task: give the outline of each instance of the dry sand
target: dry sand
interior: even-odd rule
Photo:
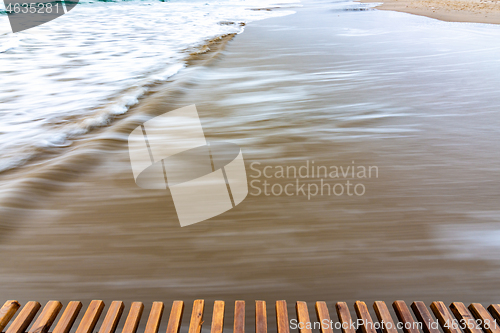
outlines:
[[[389,10],[430,17],[444,21],[453,22],[470,22],[481,23],[500,24],[500,1],[496,0],[385,0],[382,5],[375,7],[382,10]],[[382,2],[375,0],[362,0],[361,2],[369,3]]]

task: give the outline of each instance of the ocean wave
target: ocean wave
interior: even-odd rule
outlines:
[[[167,2],[143,0],[103,2],[85,0],[66,15],[38,27],[14,34],[0,34],[0,136],[0,149],[2,156],[0,163],[0,172],[15,168],[25,163],[41,152],[71,145],[73,140],[95,128],[109,125],[116,116],[126,113],[154,84],[167,80],[184,68],[190,52],[203,46],[208,40],[225,35],[242,33],[245,23],[270,17],[291,14],[292,10],[266,11],[248,10],[273,5],[272,1],[171,1]],[[7,16],[1,16],[0,26],[7,24]]]

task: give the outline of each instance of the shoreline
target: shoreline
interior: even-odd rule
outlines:
[[[422,19],[379,11],[330,11],[336,4],[306,5],[293,15],[254,22],[217,54],[215,46],[207,47],[215,53],[198,52],[191,61],[202,66],[188,66],[166,83],[154,88],[115,125],[82,137],[56,165],[48,163],[44,173],[29,173],[10,204],[14,215],[32,202],[39,205],[25,210],[29,215],[12,221],[17,228],[0,242],[2,279],[10,288],[4,292],[5,299],[49,299],[89,301],[93,299],[154,302],[160,300],[204,298],[208,304],[215,299],[301,299],[305,301],[339,299],[354,303],[361,291],[366,302],[384,298],[432,300],[451,296],[473,302],[494,303],[498,261],[492,240],[478,245],[469,236],[473,230],[478,240],[495,233],[489,216],[496,216],[499,157],[492,153],[498,132],[485,130],[497,122],[498,93],[495,89],[500,65],[493,50],[485,52],[498,38],[498,32],[477,36],[478,27],[443,24],[437,31],[432,23],[421,28]],[[256,175],[250,168],[252,161],[263,165],[301,167],[306,159],[318,166],[377,165],[380,177],[363,180],[367,192],[362,196],[320,195],[316,197],[249,195],[244,202],[224,214],[182,229],[169,191],[141,189],[134,182],[127,145],[127,134],[150,117],[196,103],[206,139],[237,143],[243,151],[249,177]],[[274,176],[271,184],[286,187],[288,180]],[[408,31],[394,31],[393,26],[410,24]],[[467,91],[457,89],[455,82],[467,82]],[[470,288],[470,271],[480,272]],[[479,110],[470,118],[464,118],[471,110]],[[247,328],[252,329],[253,319],[248,317]],[[478,53],[464,52],[472,45]],[[422,281],[433,281],[432,289]]]
[[[382,4],[375,7],[376,9],[402,12],[437,19],[442,21],[451,22],[482,23],[491,24],[500,24],[500,1],[496,0],[487,1],[481,0],[385,0]],[[382,1],[370,0],[358,0],[362,3],[379,3]]]
[[[140,123],[139,119],[144,119],[150,116],[155,116],[146,108],[138,109],[155,95],[162,95],[162,91],[167,93],[189,83],[191,79],[189,73],[194,70],[208,65],[217,59],[226,46],[237,34],[231,33],[209,39],[201,46],[186,50],[185,67],[177,73],[165,81],[151,86],[139,99],[139,103],[129,109],[126,113],[112,117],[107,125],[95,127],[75,139],[69,147],[64,147],[57,151],[41,152],[36,154],[23,165],[0,172],[0,186],[3,186],[4,192],[0,197],[0,242],[11,231],[16,229],[17,222],[30,217],[32,213],[41,207],[68,184],[73,182],[77,182],[95,167],[102,163],[102,155],[113,150],[115,146],[126,140],[125,134]]]

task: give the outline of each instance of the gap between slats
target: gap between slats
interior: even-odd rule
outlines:
[[[358,301],[353,305],[357,316],[363,322],[360,333],[377,333],[379,326],[383,333],[398,333],[398,326],[406,333],[440,333],[439,326],[446,333],[500,333],[500,328],[497,322],[500,318],[500,304],[490,305],[487,309],[479,303],[473,303],[468,306],[460,302],[454,302],[448,307],[442,302],[434,302],[430,305],[431,313],[423,302],[414,302],[411,306],[415,319],[404,301],[396,301],[392,304],[397,318],[395,322],[386,304],[377,300],[373,305],[378,322],[374,322],[365,303]],[[0,333],[7,327],[6,333],[69,333],[82,308],[82,303],[77,301],[69,302],[65,309],[59,301],[49,301],[43,308],[40,314],[36,317],[41,307],[38,302],[28,302],[19,312],[20,304],[16,301],[7,301],[0,309]],[[90,303],[77,328],[75,333],[95,333],[96,326],[105,307],[102,301],[95,300]],[[98,333],[115,333],[125,308],[124,303],[120,301],[113,301],[110,305],[99,329]],[[144,309],[143,302],[132,302],[121,333],[137,333]],[[143,333],[158,333],[164,308],[163,302],[154,302]],[[173,301],[166,333],[180,333],[184,301]],[[188,333],[201,333],[204,310],[204,300],[194,300]],[[342,333],[358,333],[352,327],[352,316],[345,302],[337,302],[336,309]],[[286,301],[276,301],[276,320],[278,333],[290,333],[290,324]],[[211,326],[211,333],[224,333],[225,301],[215,301],[213,311]],[[267,333],[267,320],[266,301],[255,301],[255,333]],[[332,322],[326,302],[315,302],[315,308],[321,333],[333,333],[332,326],[320,324]],[[245,301],[235,301],[234,313],[233,333],[245,333]],[[296,302],[297,323],[312,323],[306,302]],[[313,333],[312,325],[300,325],[298,333]],[[62,309],[64,309],[57,323],[52,327]],[[457,322],[462,328],[450,325]],[[417,323],[422,325],[422,332],[418,328]],[[484,325],[490,321],[493,325]],[[438,327],[432,313],[437,319]]]

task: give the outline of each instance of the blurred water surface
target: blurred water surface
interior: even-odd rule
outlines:
[[[108,125],[114,117],[124,114],[154,85],[165,81],[184,67],[186,58],[190,53],[202,51],[208,40],[229,34],[243,33],[245,23],[266,18],[287,15],[294,12],[283,7],[295,6],[293,0],[281,1],[282,11],[256,10],[273,4],[273,1],[259,0],[215,1],[179,0],[166,2],[154,0],[114,1],[82,0],[73,10],[58,19],[34,28],[14,34],[5,32],[9,29],[8,17],[0,1],[0,148],[2,155],[0,162],[0,172],[21,166],[39,156],[72,144],[73,140],[97,127]]]

